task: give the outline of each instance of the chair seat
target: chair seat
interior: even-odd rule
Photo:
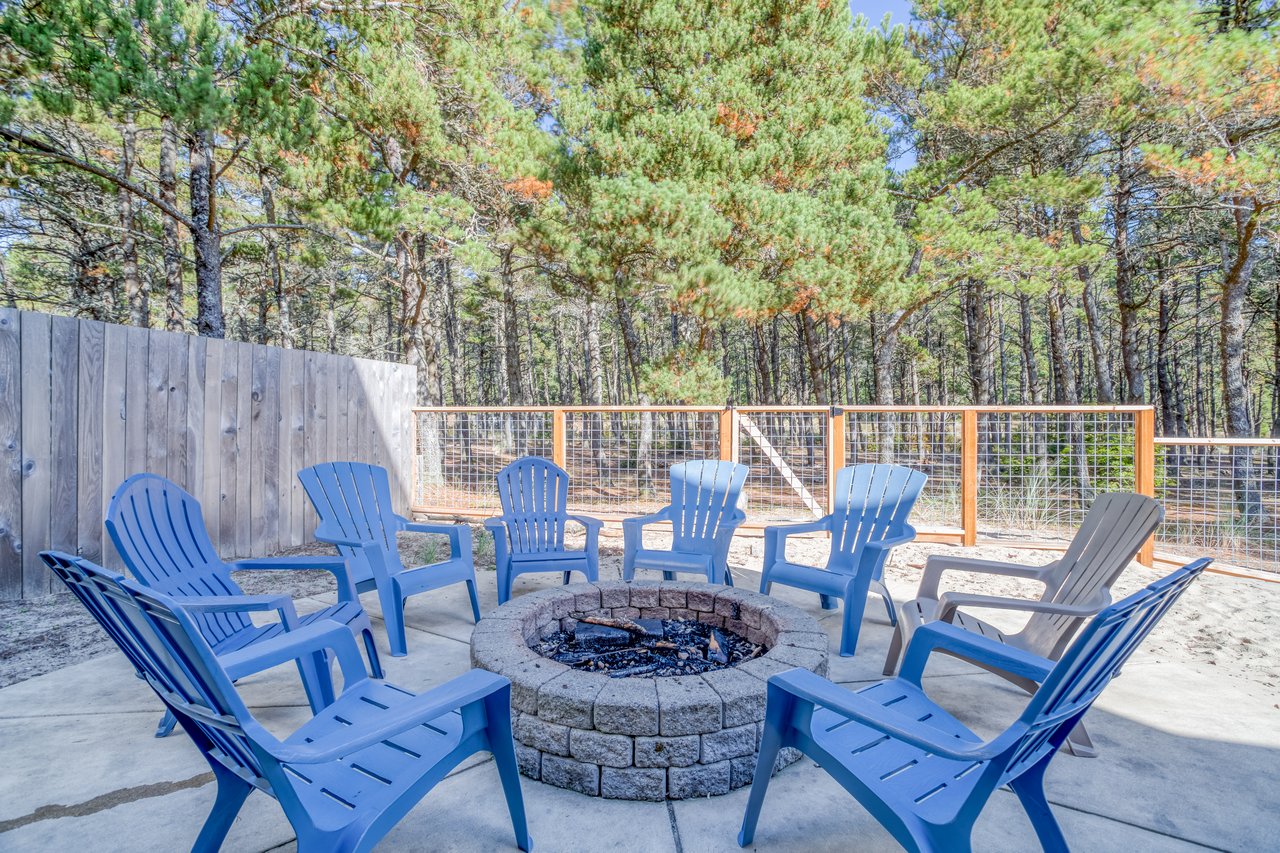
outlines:
[[[849,582],[855,576],[841,572],[778,560],[773,564],[768,573],[768,581],[782,583],[786,585],[799,587],[813,592],[842,598]]]
[[[950,623],[1006,645],[1011,645],[1008,636],[990,624],[956,609]],[[935,620],[938,614],[938,602],[932,599],[918,598],[902,604],[902,617],[911,622],[913,627]]]
[[[372,816],[380,815],[461,742],[463,727],[461,713],[453,711],[337,760],[320,764],[284,765],[295,792],[313,816],[334,815],[334,824],[346,824],[356,810]],[[386,712],[413,698],[413,694],[386,683],[370,681],[344,693],[337,701],[292,734],[284,743],[292,745],[311,742],[331,734],[376,727]]]
[[[705,575],[710,573],[714,559],[712,555],[659,550],[639,549],[635,552],[634,567],[638,569],[685,572],[694,572]]]
[[[926,818],[948,816],[969,794],[980,777],[984,762],[950,759],[898,740],[879,731],[824,708],[817,708],[813,714],[810,735],[816,746],[834,757],[875,795],[899,811],[912,811]],[[916,685],[897,679],[890,679],[858,691],[861,696],[955,738],[959,745],[982,743],[980,738],[929,698]]]

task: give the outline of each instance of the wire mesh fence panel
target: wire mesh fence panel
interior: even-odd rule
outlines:
[[[1132,412],[1086,411],[1054,412],[982,412],[978,414],[978,448],[977,513],[979,535],[1003,538],[1071,539],[1096,496],[1106,492],[1135,490],[1135,420]]]
[[[826,514],[828,490],[826,464],[828,449],[828,411],[766,411],[751,409],[739,412],[737,420],[738,461],[751,469],[745,488],[748,519],[751,523],[763,523],[812,519]]]
[[[906,466],[926,473],[929,478],[911,513],[911,523],[920,530],[958,529],[961,522],[961,413],[956,411],[876,412],[845,410],[845,464],[888,463]]]
[[[720,458],[719,412],[698,410],[674,411],[600,411],[584,412],[571,410],[565,413],[565,466],[571,477],[569,500],[571,508],[585,512],[613,515],[645,514],[660,508],[669,502],[669,469],[674,464],[688,460]]]
[[[1179,444],[1162,438],[1156,447],[1156,494],[1165,507],[1165,518],[1158,535],[1158,548],[1190,556],[1210,555],[1225,563],[1280,573],[1280,443],[1242,445],[1197,443]]]
[[[552,458],[552,413],[544,411],[521,412],[468,411],[416,411],[415,507],[451,510],[460,512],[495,511],[499,508],[495,477],[500,470],[515,459],[530,455]]]

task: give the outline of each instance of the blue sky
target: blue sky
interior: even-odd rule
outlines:
[[[867,17],[871,23],[878,24],[887,11],[891,15],[893,24],[909,24],[911,3],[907,0],[850,0],[849,7],[854,15],[861,14]]]

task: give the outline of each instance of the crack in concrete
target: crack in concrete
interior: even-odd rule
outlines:
[[[673,836],[673,840],[675,849],[675,853],[683,853],[683,847],[674,806],[672,800],[667,800],[666,803],[670,826]]]
[[[93,798],[81,803],[70,805],[57,804],[40,806],[29,814],[0,822],[0,834],[5,833],[38,822],[69,817],[83,817],[136,801],[162,796],[188,789],[201,787],[214,781],[213,772],[206,772],[182,781],[154,783],[119,789]]]

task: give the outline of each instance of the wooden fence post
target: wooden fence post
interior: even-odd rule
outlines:
[[[552,410],[552,461],[561,468],[565,468],[566,458],[566,411],[560,407]]]
[[[1146,407],[1134,413],[1135,433],[1134,459],[1135,491],[1140,494],[1155,498],[1155,445],[1154,441],[1155,415],[1153,407]],[[1151,568],[1154,562],[1154,534],[1143,545],[1138,554],[1138,560],[1144,566]]]
[[[737,440],[738,424],[736,410],[731,406],[726,408],[719,413],[719,458],[723,461],[736,462],[738,457],[737,448]]]
[[[962,413],[961,458],[961,497],[962,545],[971,546],[976,545],[977,529],[978,439],[978,412],[973,409],[965,409]]]
[[[836,500],[835,485],[838,472],[845,465],[846,447],[845,414],[843,409],[833,406],[828,411],[826,420],[827,436],[826,482],[827,492],[827,513],[834,513]]]

